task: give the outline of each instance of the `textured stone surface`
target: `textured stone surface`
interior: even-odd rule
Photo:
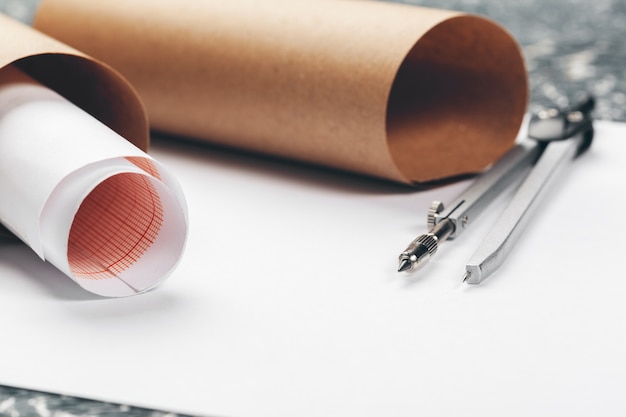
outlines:
[[[569,105],[569,99],[582,91],[593,94],[597,99],[596,117],[604,120],[626,121],[626,45],[622,40],[626,30],[626,2],[619,0],[599,0],[592,2],[577,0],[558,0],[547,2],[536,0],[517,1],[513,0],[405,0],[406,3],[471,12],[487,16],[507,28],[522,46],[530,77],[532,110],[534,106]]]
[[[482,14],[498,22],[509,30],[521,44],[527,61],[531,84],[531,109],[536,106],[567,105],[570,98],[582,91],[590,92],[597,97],[597,118],[619,121],[626,121],[626,46],[622,39],[626,29],[626,3],[621,0],[596,0],[592,2],[580,0],[555,0],[551,2],[543,2],[539,0],[435,0],[405,0],[404,2],[423,6],[452,9]],[[75,417],[123,415],[141,417],[172,417],[177,415],[168,413],[26,390],[0,386],[0,416],[23,417]],[[32,19],[38,0],[0,0],[0,11],[28,24]]]

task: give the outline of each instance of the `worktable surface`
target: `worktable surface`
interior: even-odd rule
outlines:
[[[623,71],[626,66],[626,46],[623,41],[626,25],[626,3],[619,0],[600,0],[593,2],[578,0],[560,0],[551,2],[504,0],[497,1],[453,0],[425,1],[409,0],[404,3],[474,12],[485,15],[505,26],[521,43],[527,62],[531,85],[531,111],[536,105],[567,104],[568,98],[580,91],[592,92],[598,98],[597,117],[605,120],[626,121],[626,78]],[[174,414],[124,405],[107,403],[27,390],[13,387],[0,386],[0,415],[21,416],[42,416],[69,415],[78,417],[100,415],[157,416]],[[0,0],[0,10],[26,23],[31,22],[38,0]]]

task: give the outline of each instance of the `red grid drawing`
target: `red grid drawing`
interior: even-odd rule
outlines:
[[[70,232],[68,244],[68,260],[71,272],[77,277],[89,279],[102,279],[114,277],[137,262],[153,243],[163,225],[163,206],[154,186],[146,176],[134,173],[124,173],[110,177],[95,188],[82,203],[74,219]]]
[[[127,160],[154,177],[161,180],[160,174],[158,170],[151,160],[143,157],[126,157]]]

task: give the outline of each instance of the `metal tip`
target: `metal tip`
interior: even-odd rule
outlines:
[[[411,261],[407,259],[402,259],[404,260],[401,260],[398,268],[398,272],[402,272],[410,270],[412,267],[412,263]]]
[[[471,273],[468,271],[466,272],[465,273],[463,278],[463,282],[467,282],[470,277],[471,277]]]

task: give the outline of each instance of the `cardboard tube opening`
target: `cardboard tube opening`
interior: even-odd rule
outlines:
[[[460,174],[478,172],[502,155],[511,145],[517,135],[527,104],[527,78],[522,54],[513,38],[498,25],[477,16],[463,15],[446,20],[433,28],[416,43],[399,69],[390,93],[387,116],[387,133],[390,152],[399,170],[412,181],[423,182]]]

